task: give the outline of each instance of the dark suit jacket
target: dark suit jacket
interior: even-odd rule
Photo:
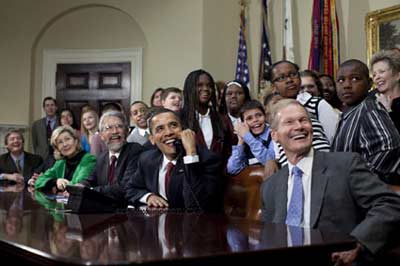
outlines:
[[[171,174],[169,190],[167,195],[170,208],[200,209],[204,210],[213,211],[220,209],[222,204],[219,200],[222,193],[222,178],[220,174],[221,161],[219,157],[215,154],[202,147],[197,146],[197,151],[199,158],[199,162],[185,165],[181,156],[178,158],[177,163]],[[163,155],[159,149],[152,149],[142,153],[139,158],[137,172],[127,171],[126,176],[128,180],[126,188],[126,197],[130,204],[136,205],[140,205],[140,198],[147,193],[153,193],[159,195],[158,177],[161,164],[163,159]]]
[[[41,157],[39,155],[35,155],[27,152],[25,152],[23,172],[22,175],[24,176],[25,184],[30,179],[36,169],[41,165],[43,161]],[[9,152],[0,156],[0,173],[5,173],[9,174],[16,173],[17,169],[14,161]]]
[[[50,145],[48,140],[47,137],[47,130],[46,117],[40,119],[33,122],[31,131],[32,135],[32,142],[34,153],[40,155],[44,161],[45,160],[46,160],[49,155],[49,149]],[[56,120],[53,130],[59,126],[57,117]]]
[[[327,153],[315,151],[312,172],[311,195],[311,210],[310,219],[311,227],[331,231],[333,230],[351,234],[364,246],[371,252],[375,254],[382,250],[390,241],[394,231],[400,226],[400,197],[388,189],[387,185],[380,180],[378,176],[369,171],[365,163],[357,153]],[[262,183],[261,193],[262,197],[262,217],[266,222],[285,223],[287,208],[287,195],[288,167],[286,166]]]
[[[123,182],[126,169],[130,168],[133,171],[135,171],[137,167],[137,161],[141,152],[143,148],[137,143],[126,143],[123,147],[118,158],[117,163],[115,170],[115,176],[114,183],[110,185],[108,182],[108,172],[110,163],[109,160],[109,152],[107,151],[100,154],[97,158],[95,169],[86,181],[81,182],[88,186],[94,187],[97,191],[119,200],[125,200],[123,188],[125,184]]]

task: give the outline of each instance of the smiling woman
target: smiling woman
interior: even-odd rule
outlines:
[[[35,188],[47,190],[55,193],[59,191],[65,191],[66,185],[69,184],[75,184],[87,178],[94,168],[96,160],[95,156],[89,154],[82,150],[79,136],[77,135],[76,131],[69,126],[62,126],[54,130],[51,139],[51,143],[55,150],[56,158],[57,160],[53,167],[47,170],[46,172],[39,176],[35,182]]]

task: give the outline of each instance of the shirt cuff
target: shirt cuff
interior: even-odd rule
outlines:
[[[147,206],[147,202],[148,198],[152,193],[148,193],[146,194],[139,199],[140,202],[146,204]]]
[[[4,173],[1,173],[0,176],[0,180],[4,180]]]
[[[183,157],[184,163],[185,164],[190,164],[199,162],[199,157],[196,153],[196,155],[187,155]]]

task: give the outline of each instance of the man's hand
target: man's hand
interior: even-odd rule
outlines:
[[[59,191],[65,191],[66,187],[69,183],[70,181],[66,179],[60,178],[58,180],[57,178],[56,185],[56,186]]]
[[[164,199],[163,198],[158,196],[154,194],[152,194],[148,197],[147,202],[148,207],[164,208],[168,208],[168,202]]]
[[[12,173],[14,174],[4,174],[4,179],[16,182],[17,183],[24,183],[24,178],[21,174],[17,173]]]
[[[197,153],[196,146],[196,142],[195,135],[194,131],[190,130],[191,129],[187,129],[182,131],[181,131],[180,135],[182,142],[182,144],[186,152],[186,155],[196,155]]]
[[[357,257],[359,253],[361,250],[361,246],[358,242],[357,245],[358,246],[354,249],[348,251],[336,252],[332,253],[331,258],[334,263],[335,266],[342,266],[340,265],[348,266],[346,265],[351,266],[354,261]]]

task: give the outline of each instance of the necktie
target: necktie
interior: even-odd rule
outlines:
[[[114,155],[112,155],[111,158],[111,162],[109,166],[108,176],[108,180],[109,184],[112,184],[114,180],[115,169],[116,165],[117,157]]]
[[[288,229],[290,234],[291,240],[291,246],[299,246],[303,245],[304,240],[304,236],[303,229],[302,227],[294,227],[290,226]]]
[[[50,139],[51,138],[52,130],[51,126],[51,122],[52,121],[48,120],[47,125],[47,138]]]
[[[22,171],[20,161],[21,160],[17,159],[15,161],[16,168],[18,173],[22,173]]]
[[[298,226],[301,224],[303,216],[303,205],[304,195],[303,197],[302,173],[301,169],[296,166],[294,166],[292,170],[293,180],[293,187],[290,201],[287,213],[286,222],[287,225]]]
[[[171,162],[169,162],[166,167],[167,168],[165,176],[165,189],[167,196],[168,194],[168,190],[170,178],[170,176],[173,170],[174,166],[175,165]]]

